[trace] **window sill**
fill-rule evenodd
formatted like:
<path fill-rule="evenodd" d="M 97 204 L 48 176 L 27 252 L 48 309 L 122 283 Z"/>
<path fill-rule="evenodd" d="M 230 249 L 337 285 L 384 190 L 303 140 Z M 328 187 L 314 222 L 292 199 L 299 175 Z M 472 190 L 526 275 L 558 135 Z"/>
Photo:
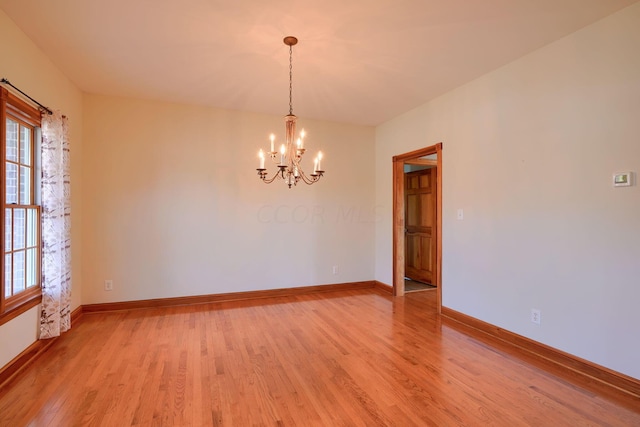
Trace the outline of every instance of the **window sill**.
<path fill-rule="evenodd" d="M 24 313 L 42 302 L 42 296 L 41 292 L 38 292 L 24 300 L 14 306 L 10 306 L 2 313 L 0 313 L 0 325 L 2 325 Z"/>

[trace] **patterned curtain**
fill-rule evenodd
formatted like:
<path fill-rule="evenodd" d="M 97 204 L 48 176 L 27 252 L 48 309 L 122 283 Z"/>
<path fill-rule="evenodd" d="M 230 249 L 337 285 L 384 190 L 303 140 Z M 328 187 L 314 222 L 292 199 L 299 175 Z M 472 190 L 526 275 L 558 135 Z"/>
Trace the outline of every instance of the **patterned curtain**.
<path fill-rule="evenodd" d="M 42 271 L 43 275 L 42 286 L 43 297 L 40 324 L 40 340 L 55 337 L 70 329 L 71 270 L 70 173 L 70 160 L 67 118 L 56 111 L 51 115 L 44 114 L 42 118 L 42 179 L 41 183 L 42 225 Z"/>

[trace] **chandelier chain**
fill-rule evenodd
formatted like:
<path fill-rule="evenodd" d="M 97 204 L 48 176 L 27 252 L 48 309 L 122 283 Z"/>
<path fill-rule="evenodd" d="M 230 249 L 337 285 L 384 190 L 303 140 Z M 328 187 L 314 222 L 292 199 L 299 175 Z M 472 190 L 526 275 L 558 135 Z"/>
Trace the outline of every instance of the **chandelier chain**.
<path fill-rule="evenodd" d="M 289 78 L 290 82 L 289 87 L 289 115 L 293 115 L 292 100 L 292 46 L 289 46 L 289 50 L 290 50 L 289 54 L 290 58 L 289 71 Z"/>

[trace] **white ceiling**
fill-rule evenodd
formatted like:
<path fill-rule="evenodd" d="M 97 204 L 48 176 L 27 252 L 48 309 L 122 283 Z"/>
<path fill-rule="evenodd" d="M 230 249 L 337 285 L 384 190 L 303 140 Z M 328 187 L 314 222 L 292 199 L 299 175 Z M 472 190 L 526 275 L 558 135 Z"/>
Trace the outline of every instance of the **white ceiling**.
<path fill-rule="evenodd" d="M 632 0 L 289 0 L 0 0 L 0 7 L 51 59 L 81 90 L 92 93 L 161 100 L 283 115 L 288 113 L 288 47 L 282 43 L 283 36 L 296 35 L 300 41 L 294 48 L 294 113 L 300 117 L 370 125 L 379 124 L 637 1 Z M 3 76 L 19 86 L 21 76 Z"/>

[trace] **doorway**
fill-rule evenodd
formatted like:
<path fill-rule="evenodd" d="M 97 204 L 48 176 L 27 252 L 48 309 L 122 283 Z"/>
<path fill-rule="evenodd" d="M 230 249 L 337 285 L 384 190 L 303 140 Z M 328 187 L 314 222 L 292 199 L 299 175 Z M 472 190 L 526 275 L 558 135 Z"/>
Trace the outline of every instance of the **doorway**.
<path fill-rule="evenodd" d="M 442 142 L 432 146 L 399 155 L 393 157 L 393 292 L 395 296 L 405 296 L 405 279 L 407 260 L 407 256 L 415 257 L 416 253 L 411 253 L 411 249 L 407 250 L 407 231 L 415 233 L 410 239 L 415 243 L 410 242 L 413 247 L 418 248 L 421 244 L 425 252 L 429 252 L 428 259 L 426 264 L 431 263 L 429 279 L 436 287 L 437 297 L 437 312 L 441 311 L 442 292 L 441 279 L 442 242 Z M 432 213 L 435 217 L 433 222 L 435 225 L 429 233 L 424 233 L 425 229 L 407 228 L 407 198 L 405 165 L 418 165 L 427 166 L 434 180 L 435 206 Z M 416 236 L 416 231 L 423 232 Z M 415 275 L 415 271 L 409 273 Z M 413 193 L 419 193 L 419 190 Z"/>
<path fill-rule="evenodd" d="M 415 161 L 407 161 L 404 166 L 405 192 L 404 202 L 405 216 L 405 292 L 421 290 L 435 289 L 435 274 L 436 238 L 435 234 L 436 220 L 437 172 L 435 154 Z"/>

